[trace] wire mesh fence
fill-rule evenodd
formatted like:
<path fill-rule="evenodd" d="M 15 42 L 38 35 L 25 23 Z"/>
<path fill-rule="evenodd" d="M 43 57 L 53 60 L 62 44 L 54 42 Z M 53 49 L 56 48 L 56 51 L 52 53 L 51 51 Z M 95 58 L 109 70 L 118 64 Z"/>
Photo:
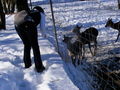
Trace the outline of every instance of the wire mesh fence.
<path fill-rule="evenodd" d="M 53 8 L 55 20 L 57 37 L 59 46 L 59 53 L 61 57 L 65 60 L 65 64 L 68 68 L 69 71 L 73 77 L 73 81 L 81 90 L 85 90 L 82 88 L 87 88 L 87 90 L 119 90 L 120 86 L 120 38 L 116 43 L 115 41 L 117 37 L 118 31 L 113 29 L 107 28 L 105 26 L 108 19 L 108 18 L 112 18 L 114 22 L 119 21 L 120 15 L 117 8 L 117 0 L 115 2 L 114 0 L 103 2 L 100 0 L 90 0 L 86 1 L 70 0 L 73 2 L 65 2 L 65 1 L 61 3 L 53 3 Z M 72 38 L 69 43 L 69 44 L 73 44 L 77 39 L 79 43 L 78 46 L 82 44 L 82 47 L 76 47 L 81 50 L 79 51 L 83 50 L 83 46 L 85 49 L 85 54 L 84 58 L 78 58 L 80 62 L 79 65 L 76 62 L 76 68 L 72 63 L 72 62 L 70 54 L 68 53 L 68 49 L 66 43 L 63 42 L 64 35 L 65 35 Z M 88 42 L 91 40 L 88 38 L 95 37 L 91 34 L 95 32 L 90 32 L 87 38 L 83 37 L 81 34 L 83 32 L 90 27 L 94 27 L 98 30 L 97 43 L 97 50 L 95 55 L 93 56 L 90 52 L 89 48 L 88 43 L 82 43 L 84 41 Z M 46 15 L 47 31 L 47 37 L 55 46 L 56 41 L 54 35 L 51 13 L 49 2 L 42 5 L 41 5 L 45 10 Z M 79 33 L 80 37 L 79 37 L 74 33 L 72 31 L 76 25 L 82 25 L 82 28 L 81 28 Z M 92 52 L 94 49 L 94 45 L 91 41 L 90 44 Z M 72 48 L 73 52 L 77 49 L 73 47 L 75 46 L 74 44 Z M 76 55 L 82 55 L 80 54 L 84 52 L 80 52 Z M 82 42 L 81 42 L 81 38 L 84 38 Z"/>
<path fill-rule="evenodd" d="M 61 56 L 65 61 L 69 71 L 74 76 L 78 75 L 78 77 L 74 77 L 73 82 L 82 90 L 83 87 L 88 87 L 87 90 L 119 90 L 120 86 L 120 65 L 119 67 L 120 59 L 120 47 L 119 38 L 117 43 L 115 41 L 117 37 L 118 31 L 113 29 L 107 28 L 105 26 L 108 19 L 108 18 L 112 18 L 114 22 L 119 21 L 119 14 L 117 11 L 117 1 L 110 1 L 102 2 L 99 0 L 93 1 L 87 1 L 83 2 L 79 1 L 71 2 L 57 3 L 53 3 L 53 8 L 56 26 L 58 42 L 59 46 L 59 51 Z M 95 56 L 91 55 L 89 48 L 89 46 L 85 43 L 80 43 L 85 49 L 85 57 L 81 59 L 78 60 L 80 60 L 80 64 L 75 67 L 72 63 L 71 57 L 69 53 L 68 52 L 68 48 L 69 44 L 72 44 L 77 41 L 76 36 L 72 31 L 76 25 L 82 25 L 82 28 L 80 29 L 80 33 L 84 32 L 87 29 L 91 27 L 95 27 L 98 31 L 97 42 L 97 49 L 96 54 Z M 47 15 L 47 26 L 49 31 L 48 35 L 52 33 L 51 21 L 52 21 L 50 9 L 49 8 L 45 8 Z M 67 46 L 67 43 L 63 43 L 64 34 L 65 35 L 72 38 Z M 55 42 L 54 37 L 48 37 L 49 40 L 54 43 Z M 90 44 L 92 50 L 94 49 L 94 45 L 91 41 Z M 93 36 L 84 39 L 84 40 L 89 42 L 91 40 L 87 39 L 92 37 Z M 73 44 L 72 50 L 76 50 L 76 49 Z M 87 78 L 80 77 L 81 75 L 82 74 Z M 82 84 L 84 83 L 87 84 L 82 86 L 79 84 Z M 91 32 L 89 36 L 95 32 Z M 81 47 L 77 47 L 78 49 Z M 74 69 L 72 68 L 70 67 L 74 67 Z M 81 54 L 80 52 L 78 55 Z M 80 37 L 83 38 L 85 37 Z M 52 38 L 53 40 L 50 39 Z"/>

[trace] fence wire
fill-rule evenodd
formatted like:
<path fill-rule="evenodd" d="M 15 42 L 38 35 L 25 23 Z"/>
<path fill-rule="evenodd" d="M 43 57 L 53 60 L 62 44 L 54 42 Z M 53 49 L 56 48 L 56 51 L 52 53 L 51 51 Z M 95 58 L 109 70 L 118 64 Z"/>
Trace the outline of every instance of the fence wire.
<path fill-rule="evenodd" d="M 78 80 L 75 81 L 74 79 L 73 82 L 82 90 L 82 89 L 85 90 L 80 86 L 81 82 L 82 84 L 84 83 L 86 84 L 85 87 L 88 87 L 88 90 L 119 90 L 120 86 L 120 65 L 119 67 L 120 61 L 120 56 L 119 58 L 120 52 L 120 44 L 119 39 L 115 44 L 115 39 L 117 38 L 117 34 L 118 32 L 113 29 L 107 28 L 105 28 L 105 25 L 107 21 L 107 18 L 113 18 L 114 22 L 115 20 L 116 22 L 119 17 L 119 14 L 114 10 L 117 10 L 117 1 L 111 3 L 110 1 L 109 4 L 106 2 L 102 2 L 99 0 L 93 0 L 88 1 L 84 1 L 86 2 L 78 1 L 73 2 L 55 3 L 53 4 L 53 8 L 56 26 L 57 34 L 58 34 L 59 50 L 61 57 L 65 60 L 66 64 L 66 65 L 73 76 L 79 75 L 78 76 L 73 78 Z M 84 27 L 82 27 L 80 32 L 84 32 L 87 28 L 91 27 L 95 27 L 98 31 L 99 33 L 97 39 L 97 52 L 95 56 L 92 56 L 89 50 L 88 45 L 84 45 L 85 47 L 85 58 L 80 60 L 81 62 L 81 64 L 76 66 L 75 68 L 72 63 L 71 58 L 68 53 L 68 50 L 66 44 L 62 41 L 64 37 L 63 36 L 65 35 L 69 37 L 76 37 L 75 34 L 72 33 L 72 31 L 76 24 L 82 25 Z M 50 26 L 50 23 L 48 23 L 52 21 L 52 19 L 48 8 L 46 8 L 48 24 L 48 26 Z M 78 77 L 82 74 L 81 73 L 87 78 Z M 91 42 L 92 45 L 91 46 L 93 51 L 93 45 Z M 49 28 L 50 32 L 52 32 L 53 31 Z M 70 68 L 73 67 L 74 67 L 74 70 Z M 74 43 L 74 41 L 76 39 L 72 39 Z M 86 37 L 85 40 L 87 41 Z"/>

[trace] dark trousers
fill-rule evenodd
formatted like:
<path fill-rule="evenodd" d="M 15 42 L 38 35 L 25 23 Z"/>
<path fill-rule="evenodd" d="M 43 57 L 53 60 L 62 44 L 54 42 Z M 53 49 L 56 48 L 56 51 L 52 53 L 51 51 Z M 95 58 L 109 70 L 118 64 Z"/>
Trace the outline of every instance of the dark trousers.
<path fill-rule="evenodd" d="M 30 53 L 31 47 L 33 49 L 34 59 L 36 69 L 40 69 L 44 67 L 43 66 L 40 53 L 38 42 L 37 28 L 36 27 L 32 22 L 27 22 L 29 23 L 25 23 L 21 25 L 17 26 L 15 26 L 16 30 L 18 34 L 22 40 L 24 45 L 24 57 L 23 58 L 26 69 L 27 68 L 31 66 L 31 58 Z"/>

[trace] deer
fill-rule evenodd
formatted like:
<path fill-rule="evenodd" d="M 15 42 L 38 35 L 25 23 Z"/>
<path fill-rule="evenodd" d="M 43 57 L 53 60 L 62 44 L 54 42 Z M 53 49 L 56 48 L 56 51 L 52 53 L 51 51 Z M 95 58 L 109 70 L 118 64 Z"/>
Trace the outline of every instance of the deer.
<path fill-rule="evenodd" d="M 112 20 L 113 19 L 108 18 L 108 20 L 105 26 L 106 27 L 110 27 L 116 30 L 118 30 L 117 40 L 116 38 L 115 42 L 117 42 L 120 35 L 120 22 L 116 22 L 115 24 Z"/>
<path fill-rule="evenodd" d="M 81 51 L 82 49 L 84 50 L 82 51 L 84 52 L 80 51 L 83 53 L 83 57 L 82 55 L 83 59 L 85 55 L 85 44 L 88 44 L 89 49 L 93 57 L 94 55 L 95 57 L 97 46 L 97 42 L 98 30 L 96 28 L 92 27 L 91 27 L 87 29 L 83 32 L 81 34 L 80 30 L 82 26 L 83 25 L 80 26 L 76 25 L 74 29 L 71 31 L 77 35 L 79 41 L 82 48 Z M 94 43 L 94 53 L 92 52 L 91 47 L 91 43 Z"/>
<path fill-rule="evenodd" d="M 72 43 L 71 41 L 73 37 L 69 37 L 64 35 L 64 37 L 63 42 L 66 43 L 68 51 L 68 53 L 71 58 L 73 64 L 76 68 L 76 63 L 75 65 L 77 58 L 78 60 L 77 64 L 78 62 L 78 66 L 80 64 L 79 60 L 80 56 L 79 54 L 81 54 L 80 50 L 81 52 L 80 48 L 81 50 L 81 46 L 79 42 L 79 41 L 76 40 L 76 41 Z"/>

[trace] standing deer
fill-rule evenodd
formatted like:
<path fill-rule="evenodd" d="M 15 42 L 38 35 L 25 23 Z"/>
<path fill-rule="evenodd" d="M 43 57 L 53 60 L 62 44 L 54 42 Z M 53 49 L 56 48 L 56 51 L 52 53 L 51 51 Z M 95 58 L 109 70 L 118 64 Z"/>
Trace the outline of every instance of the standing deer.
<path fill-rule="evenodd" d="M 93 27 L 91 27 L 87 29 L 84 32 L 80 33 L 80 31 L 79 31 L 82 26 L 78 26 L 77 24 L 76 27 L 73 29 L 73 31 L 77 35 L 82 48 L 83 48 L 83 58 L 85 53 L 85 47 L 84 47 L 85 44 L 88 44 L 89 48 L 92 55 L 93 56 L 96 54 L 96 49 L 97 49 L 97 36 L 98 36 L 98 30 L 96 28 Z M 92 50 L 91 50 L 91 44 L 92 42 L 94 43 L 94 53 L 92 52 Z M 82 50 L 82 49 L 81 49 Z M 82 51 L 81 52 L 82 52 Z"/>
<path fill-rule="evenodd" d="M 116 43 L 120 35 L 120 22 L 115 23 L 112 21 L 113 20 L 109 18 L 105 26 L 106 27 L 110 27 L 114 29 L 118 30 L 118 32 L 117 39 L 115 41 Z"/>
<path fill-rule="evenodd" d="M 81 52 L 80 48 L 80 44 L 79 41 L 76 41 L 72 43 L 72 41 L 71 43 L 72 37 L 68 37 L 64 35 L 64 37 L 63 42 L 66 43 L 69 55 L 71 57 L 73 65 L 76 66 L 75 64 L 77 59 L 78 59 L 78 65 L 79 63 L 79 57 L 80 59 L 79 54 L 81 54 L 80 50 Z"/>

